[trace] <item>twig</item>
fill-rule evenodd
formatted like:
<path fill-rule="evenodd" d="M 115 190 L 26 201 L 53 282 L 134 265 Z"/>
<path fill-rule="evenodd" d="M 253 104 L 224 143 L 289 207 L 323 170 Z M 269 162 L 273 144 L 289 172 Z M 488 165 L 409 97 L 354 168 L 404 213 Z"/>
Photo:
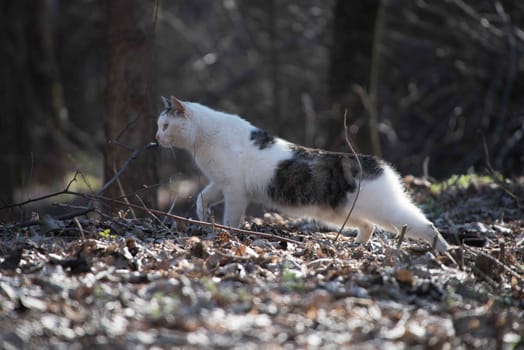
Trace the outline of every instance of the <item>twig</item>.
<path fill-rule="evenodd" d="M 69 219 L 86 214 L 94 210 L 94 206 L 92 200 L 103 194 L 111 184 L 115 182 L 126 169 L 132 161 L 133 161 L 143 152 L 151 148 L 158 147 L 158 143 L 151 142 L 135 150 L 116 173 L 101 189 L 97 191 L 95 195 L 91 195 L 72 191 L 69 189 L 72 182 L 72 180 L 64 190 L 21 202 L 7 205 L 0 207 L 0 210 L 23 206 L 30 203 L 35 202 L 65 194 L 80 196 L 91 200 L 87 208 L 63 215 L 56 218 L 59 220 L 64 220 Z M 16 227 L 27 227 L 41 224 L 40 220 L 33 220 L 25 222 L 19 223 L 13 226 Z M 76 179 L 76 173 L 74 177 Z"/>
<path fill-rule="evenodd" d="M 169 208 L 167 212 L 169 214 L 171 214 L 173 210 L 177 200 L 177 197 L 175 197 L 175 198 L 172 202 L 170 207 Z M 162 222 L 164 225 L 167 218 L 165 215 L 162 221 Z"/>
<path fill-rule="evenodd" d="M 159 7 L 159 0 L 155 0 L 155 4 L 153 20 L 153 34 L 155 31 L 158 18 Z"/>
<path fill-rule="evenodd" d="M 490 255 L 483 252 L 479 250 L 476 250 L 470 247 L 464 246 L 467 250 L 475 254 L 480 255 L 488 259 L 493 262 L 497 265 L 501 267 L 513 276 L 523 283 L 524 283 L 524 277 L 519 274 L 513 270 L 505 264 L 499 260 Z"/>
<path fill-rule="evenodd" d="M 28 204 L 35 202 L 41 201 L 46 199 L 51 198 L 65 194 L 70 194 L 69 190 L 72 184 L 77 181 L 77 176 L 82 173 L 78 170 L 77 169 L 71 180 L 69 181 L 64 190 L 45 195 L 39 197 L 33 198 L 28 199 L 22 202 L 7 204 L 1 207 L 0 206 L 0 210 L 10 209 L 16 207 L 21 207 Z"/>
<path fill-rule="evenodd" d="M 70 187 L 73 183 L 77 181 L 77 179 L 76 178 L 79 173 L 79 170 L 77 169 L 74 175 L 73 176 L 73 177 L 66 186 L 65 191 L 68 191 Z"/>
<path fill-rule="evenodd" d="M 499 246 L 500 246 L 500 250 L 499 259 L 503 265 L 504 263 L 505 265 L 505 245 L 502 241 Z"/>
<path fill-rule="evenodd" d="M 155 188 L 159 187 L 163 184 L 159 183 L 157 184 L 150 185 L 148 186 L 144 186 L 144 187 L 129 193 L 117 197 L 114 199 L 122 200 L 125 198 L 135 197 L 133 196 L 139 195 L 146 191 L 151 190 Z"/>
<path fill-rule="evenodd" d="M 362 86 L 358 85 L 353 85 L 353 91 L 360 97 L 365 109 L 368 113 L 370 118 L 369 127 L 370 125 L 370 132 L 371 142 L 374 154 L 380 157 L 381 155 L 380 138 L 379 140 L 377 121 L 377 115 L 375 104 L 376 101 L 372 101 L 372 97 L 368 94 Z"/>
<path fill-rule="evenodd" d="M 135 229 L 136 228 L 131 225 L 127 224 L 124 220 L 124 219 L 119 220 L 114 217 L 107 214 L 101 211 L 102 210 L 95 209 L 96 214 L 97 214 L 101 217 L 112 222 L 116 225 L 126 228 L 126 229 L 131 231 Z"/>
<path fill-rule="evenodd" d="M 136 197 L 140 202 L 141 203 L 144 210 L 152 217 L 169 233 L 172 231 L 163 223 L 163 221 L 158 218 L 159 217 L 152 212 L 151 213 L 151 209 L 146 206 L 144 202 L 140 196 L 136 195 Z M 134 216 L 134 212 L 133 210 L 133 214 Z"/>
<path fill-rule="evenodd" d="M 497 174 L 493 167 L 492 167 L 489 154 L 489 151 L 484 134 L 480 132 L 482 139 L 483 146 L 485 158 L 486 158 L 486 165 L 490 174 L 495 182 L 501 187 L 503 191 L 507 193 L 515 202 L 520 212 L 523 209 L 519 199 L 516 195 L 506 188 L 505 184 L 497 177 Z"/>
<path fill-rule="evenodd" d="M 464 271 L 464 250 L 463 243 L 461 243 L 458 250 L 457 249 L 458 259 L 459 267 L 460 271 Z"/>
<path fill-rule="evenodd" d="M 489 284 L 494 288 L 497 289 L 501 286 L 500 285 L 499 283 L 495 281 L 485 273 L 483 271 L 476 267 L 474 267 L 473 266 L 472 271 L 481 277 Z"/>
<path fill-rule="evenodd" d="M 126 169 L 132 161 L 136 160 L 137 157 L 143 152 L 148 149 L 158 147 L 158 144 L 154 142 L 151 142 L 147 144 L 134 151 L 131 155 L 123 164 L 116 174 L 95 194 L 100 195 L 104 193 L 120 176 Z"/>
<path fill-rule="evenodd" d="M 139 118 L 138 115 L 137 117 L 129 122 L 119 133 L 115 139 L 116 140 L 111 141 L 110 139 L 110 143 L 117 143 L 120 139 L 125 133 Z"/>
<path fill-rule="evenodd" d="M 223 258 L 225 258 L 237 261 L 254 261 L 252 260 L 260 261 L 261 258 L 264 261 L 271 261 L 271 257 L 257 256 L 242 256 L 227 254 L 222 252 L 218 250 L 217 250 L 213 253 Z"/>
<path fill-rule="evenodd" d="M 354 266 L 354 261 L 348 259 L 332 258 L 320 258 L 313 260 L 306 263 L 306 267 L 310 268 L 311 266 L 312 265 L 326 263 L 343 265 L 352 266 Z"/>
<path fill-rule="evenodd" d="M 296 240 L 273 234 L 253 231 L 221 225 L 213 222 L 205 222 L 193 219 L 183 217 L 157 210 L 148 208 L 144 208 L 138 205 L 131 203 L 126 203 L 120 200 L 97 195 L 93 195 L 70 191 L 67 192 L 67 194 L 79 196 L 93 200 L 97 200 L 127 206 L 147 212 L 162 216 L 166 216 L 175 220 L 206 227 L 210 227 L 214 229 L 222 229 L 241 234 L 257 236 L 269 239 L 276 239 L 301 246 L 305 243 Z M 34 220 L 14 225 L 14 227 L 25 227 L 39 225 L 41 220 Z M 63 220 L 72 218 L 79 215 L 75 213 L 71 213 L 57 219 L 59 220 Z M 86 213 L 95 210 L 91 208 L 81 211 Z"/>
<path fill-rule="evenodd" d="M 126 169 L 132 161 L 133 161 L 144 151 L 151 148 L 158 147 L 158 144 L 152 142 L 135 150 L 129 158 L 125 161 L 121 167 L 109 181 L 105 183 L 103 187 L 93 195 L 72 191 L 67 187 L 61 191 L 22 202 L 8 205 L 0 208 L 0 210 L 10 208 L 22 206 L 29 203 L 53 197 L 64 194 L 79 196 L 90 200 L 88 207 L 75 212 L 63 215 L 56 219 L 63 220 L 74 218 L 78 216 L 84 215 L 94 210 L 93 201 L 98 200 L 102 200 L 108 202 L 122 205 L 152 213 L 172 218 L 176 220 L 207 227 L 219 228 L 246 235 L 252 235 L 270 239 L 275 239 L 299 245 L 305 244 L 299 241 L 273 234 L 258 232 L 211 223 L 182 217 L 154 209 L 144 208 L 137 205 L 119 200 L 106 197 L 102 195 L 119 177 Z M 13 227 L 27 227 L 41 224 L 41 220 L 33 220 L 13 225 Z"/>
<path fill-rule="evenodd" d="M 73 218 L 74 221 L 80 231 L 81 237 L 83 241 L 85 241 L 85 237 L 84 233 L 83 228 L 80 223 L 77 217 Z"/>
<path fill-rule="evenodd" d="M 58 196 L 64 194 L 70 194 L 70 192 L 66 190 L 61 191 L 49 194 L 34 198 L 31 198 L 22 202 L 4 205 L 5 206 L 0 207 L 0 210 L 11 209 L 11 208 L 20 207 L 35 202 L 41 201 L 50 198 Z"/>
<path fill-rule="evenodd" d="M 90 192 L 94 192 L 94 191 L 91 185 L 84 175 L 83 172 L 79 172 L 79 174 L 82 179 L 82 180 L 86 186 L 88 188 Z"/>
<path fill-rule="evenodd" d="M 407 225 L 403 225 L 399 236 L 398 239 L 397 245 L 397 249 L 399 249 L 404 239 L 407 229 Z"/>
<path fill-rule="evenodd" d="M 363 169 L 358 155 L 355 151 L 350 141 L 348 136 L 347 119 L 347 108 L 344 114 L 344 132 L 345 140 L 348 146 L 354 155 L 358 165 L 359 169 L 358 187 L 353 200 L 352 205 L 347 215 L 334 240 L 336 243 L 343 229 L 347 223 L 353 211 L 357 201 L 360 192 L 363 173 Z"/>
<path fill-rule="evenodd" d="M 65 208 L 70 209 L 81 210 L 85 210 L 89 209 L 89 207 L 84 205 L 85 206 L 78 205 L 74 205 L 67 203 L 53 203 L 52 206 L 55 207 Z M 69 192 L 66 194 L 71 194 L 71 195 L 73 194 Z"/>
<path fill-rule="evenodd" d="M 159 210 L 151 209 L 145 209 L 138 205 L 130 203 L 129 206 L 140 210 L 149 211 L 157 215 L 170 217 L 171 218 L 180 221 L 201 226 L 216 228 L 227 230 L 237 233 L 248 235 L 253 235 L 265 238 L 271 238 L 280 240 L 299 245 L 304 245 L 304 243 L 299 241 L 269 233 L 258 232 L 222 225 L 216 223 L 200 221 L 194 219 L 186 218 L 172 214 L 167 213 Z M 95 199 L 102 200 L 122 205 L 126 205 L 124 202 L 106 197 L 100 196 L 91 196 Z"/>
<path fill-rule="evenodd" d="M 116 182 L 119 190 L 121 194 L 121 197 L 126 204 L 129 204 L 129 201 L 126 195 L 122 185 L 120 179 L 117 179 Z M 131 207 L 128 206 L 130 212 L 134 220 L 135 219 L 137 218 L 134 211 Z M 113 169 L 116 174 L 116 167 L 114 163 L 113 164 Z M 137 194 L 136 197 L 140 198 Z"/>
<path fill-rule="evenodd" d="M 379 79 L 379 69 L 381 53 L 381 46 L 383 41 L 383 37 L 385 22 L 386 6 L 385 2 L 381 1 L 378 6 L 377 13 L 375 19 L 371 57 L 371 65 L 369 74 L 370 78 L 369 85 L 369 104 L 366 108 L 369 114 L 369 126 L 370 138 L 373 149 L 375 155 L 380 157 L 382 155 L 381 151 L 378 124 L 377 108 Z"/>

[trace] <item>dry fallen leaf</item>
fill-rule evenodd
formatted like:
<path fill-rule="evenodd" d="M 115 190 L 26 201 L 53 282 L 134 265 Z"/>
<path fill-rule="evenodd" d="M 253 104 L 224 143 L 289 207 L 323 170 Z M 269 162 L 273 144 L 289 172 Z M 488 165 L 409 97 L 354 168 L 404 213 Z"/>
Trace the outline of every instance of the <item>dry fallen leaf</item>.
<path fill-rule="evenodd" d="M 394 275 L 397 281 L 400 283 L 408 285 L 412 285 L 414 280 L 414 278 L 413 274 L 410 270 L 406 269 L 399 269 L 395 270 Z"/>
<path fill-rule="evenodd" d="M 334 233 L 322 232 L 314 225 L 297 224 L 297 220 L 271 214 L 256 220 L 256 231 L 289 236 L 306 243 L 282 245 L 279 240 L 252 236 L 252 241 L 233 233 L 190 225 L 178 225 L 177 230 L 166 235 L 165 227 L 154 220 L 114 218 L 106 222 L 93 220 L 65 221 L 66 227 L 82 226 L 86 238 L 40 234 L 38 230 L 24 232 L 3 228 L 0 246 L 0 265 L 9 269 L 0 269 L 0 348 L 72 347 L 76 348 L 113 346 L 119 348 L 151 348 L 155 347 L 206 348 L 264 347 L 273 348 L 480 348 L 517 348 L 524 332 L 524 324 L 520 321 L 524 299 L 522 289 L 524 254 L 518 243 L 524 223 L 514 208 L 498 205 L 505 192 L 500 189 L 486 189 L 481 186 L 471 193 L 459 192 L 436 198 L 422 192 L 422 197 L 434 199 L 436 208 L 449 208 L 445 213 L 432 213 L 435 224 L 448 232 L 483 232 L 492 243 L 483 249 L 463 249 L 464 270 L 457 269 L 448 259 L 436 258 L 433 252 L 396 249 L 393 235 L 379 231 L 369 244 L 353 247 L 353 238 L 333 240 Z M 493 283 L 495 270 L 506 283 Z M 498 213 L 504 213 L 504 221 L 496 221 Z M 425 186 L 414 186 L 419 191 L 427 191 Z M 410 242 L 408 247 L 416 247 L 418 243 Z M 482 272 L 482 278 L 471 271 Z"/>

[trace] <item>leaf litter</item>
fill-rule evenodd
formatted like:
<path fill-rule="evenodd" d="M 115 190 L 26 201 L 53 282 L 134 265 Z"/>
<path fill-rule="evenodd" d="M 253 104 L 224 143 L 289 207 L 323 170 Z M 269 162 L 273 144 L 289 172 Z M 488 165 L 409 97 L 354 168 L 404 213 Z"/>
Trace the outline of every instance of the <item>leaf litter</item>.
<path fill-rule="evenodd" d="M 157 347 L 162 348 L 327 348 L 356 347 L 366 349 L 384 348 L 399 349 L 416 347 L 433 349 L 474 347 L 524 349 L 524 222 L 522 211 L 508 193 L 508 187 L 517 198 L 524 198 L 523 179 L 508 183 L 506 188 L 490 182 L 465 186 L 450 184 L 437 192 L 421 179 L 405 178 L 408 188 L 448 239 L 473 243 L 454 250 L 453 255 L 459 266 L 445 256 L 435 256 L 430 248 L 419 242 L 403 241 L 399 248 L 393 234 L 379 231 L 368 245 L 358 248 L 353 242 L 354 232 L 347 228 L 344 236 L 335 241 L 337 233 L 306 220 L 289 219 L 274 213 L 265 214 L 262 218 L 248 218 L 245 229 L 292 238 L 301 244 L 181 222 L 159 222 L 155 218 L 132 219 L 120 218 L 63 220 L 44 227 L 16 228 L 7 224 L 0 226 L 2 237 L 0 248 L 0 349 L 47 348 L 111 347 L 116 349 Z"/>

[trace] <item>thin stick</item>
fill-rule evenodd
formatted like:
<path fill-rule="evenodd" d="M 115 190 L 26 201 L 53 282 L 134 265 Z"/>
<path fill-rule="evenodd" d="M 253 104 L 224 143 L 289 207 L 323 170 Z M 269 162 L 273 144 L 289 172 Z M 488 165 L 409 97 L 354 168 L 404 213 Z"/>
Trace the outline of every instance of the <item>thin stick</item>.
<path fill-rule="evenodd" d="M 275 239 L 302 246 L 305 244 L 299 241 L 270 233 L 266 233 L 253 231 L 222 225 L 212 222 L 205 222 L 193 219 L 183 217 L 150 208 L 146 208 L 130 203 L 126 203 L 123 201 L 97 195 L 93 195 L 70 191 L 61 191 L 64 193 L 80 196 L 92 200 L 97 200 L 127 206 L 144 211 L 148 213 L 153 213 L 160 216 L 166 216 L 175 220 L 206 227 L 210 227 L 214 229 L 222 229 L 241 234 L 257 236 L 269 239 Z M 40 220 L 35 220 L 12 225 L 12 227 L 26 227 L 38 225 L 40 224 Z M 74 215 L 78 213 L 71 213 L 57 219 L 62 220 L 69 219 L 80 215 Z M 81 211 L 82 215 L 94 210 L 93 208 L 89 208 Z"/>
<path fill-rule="evenodd" d="M 129 204 L 129 200 L 128 199 L 121 183 L 120 179 L 117 178 L 116 182 L 119 190 L 121 194 L 121 198 L 123 198 L 123 201 Z M 135 219 L 137 218 L 134 211 L 131 207 L 128 207 L 134 220 Z M 116 174 L 116 167 L 114 163 L 113 164 L 113 170 Z M 140 198 L 137 194 L 136 197 Z"/>
<path fill-rule="evenodd" d="M 81 237 L 84 242 L 85 240 L 85 235 L 83 229 L 83 228 L 80 223 L 77 217 L 76 217 L 73 219 L 75 223 L 80 231 Z"/>
<path fill-rule="evenodd" d="M 158 18 L 159 4 L 159 0 L 156 0 L 155 3 L 154 13 L 153 18 L 153 34 L 155 31 Z"/>
<path fill-rule="evenodd" d="M 505 265 L 505 246 L 504 242 L 501 242 L 500 245 L 500 252 L 499 259 L 503 265 L 504 263 Z"/>
<path fill-rule="evenodd" d="M 138 115 L 136 118 L 131 121 L 121 130 L 117 136 L 114 141 L 111 141 L 110 139 L 110 143 L 117 143 L 123 135 L 129 128 L 139 119 Z"/>
<path fill-rule="evenodd" d="M 65 190 L 67 191 L 73 183 L 77 181 L 77 178 L 76 180 L 78 173 L 79 175 L 79 170 L 77 169 L 74 175 L 73 176 L 73 177 L 66 186 Z"/>
<path fill-rule="evenodd" d="M 407 225 L 403 225 L 399 236 L 398 239 L 397 245 L 397 249 L 399 249 L 404 239 L 407 229 Z"/>
<path fill-rule="evenodd" d="M 89 206 L 85 209 L 64 215 L 57 218 L 59 220 L 71 219 L 86 214 L 95 210 L 92 201 L 97 200 L 101 200 L 130 207 L 159 215 L 167 216 L 176 220 L 208 227 L 219 228 L 242 234 L 257 236 L 270 239 L 276 239 L 299 245 L 304 245 L 304 243 L 299 241 L 277 235 L 236 228 L 213 223 L 206 222 L 185 218 L 175 215 L 157 210 L 146 208 L 130 203 L 102 196 L 109 186 L 114 183 L 130 164 L 133 161 L 144 151 L 151 148 L 158 147 L 157 143 L 152 142 L 135 150 L 129 158 L 124 162 L 122 166 L 110 180 L 94 195 L 72 191 L 67 188 L 61 191 L 34 199 L 19 203 L 17 203 L 2 207 L 0 209 L 4 209 L 21 206 L 28 203 L 57 196 L 62 194 L 66 194 L 78 196 L 91 200 Z M 29 227 L 41 224 L 40 220 L 33 220 L 13 225 L 13 227 Z"/>
<path fill-rule="evenodd" d="M 259 236 L 259 237 L 276 239 L 284 241 L 302 246 L 304 243 L 299 241 L 288 238 L 270 233 L 266 233 L 253 231 L 222 225 L 212 222 L 206 222 L 188 218 L 186 218 L 172 214 L 167 213 L 162 211 L 149 208 L 145 209 L 143 207 L 136 205 L 132 203 L 128 203 L 129 206 L 144 211 L 153 213 L 157 215 L 170 217 L 176 220 L 188 223 L 207 227 L 216 228 L 222 229 L 241 234 Z M 117 204 L 124 205 L 128 205 L 121 201 L 101 196 L 91 196 L 95 199 L 103 200 Z"/>
<path fill-rule="evenodd" d="M 481 255 L 494 263 L 502 268 L 520 281 L 524 283 L 524 277 L 499 260 L 492 256 L 474 248 L 465 246 L 465 248 L 469 251 L 475 253 L 473 254 Z"/>
<path fill-rule="evenodd" d="M 79 216 L 84 215 L 94 210 L 93 200 L 104 193 L 110 185 L 114 183 L 127 168 L 131 162 L 138 158 L 141 153 L 151 148 L 159 147 L 157 143 L 151 142 L 135 150 L 116 173 L 101 189 L 96 192 L 95 196 L 82 193 L 74 192 L 69 190 L 70 184 L 74 181 L 71 181 L 64 190 L 21 202 L 7 205 L 0 207 L 0 210 L 23 206 L 30 203 L 35 202 L 65 194 L 80 196 L 91 200 L 87 208 L 60 216 L 56 219 L 61 220 L 70 219 Z M 39 220 L 32 220 L 25 222 L 19 223 L 13 226 L 15 227 L 27 227 L 41 224 Z"/>
<path fill-rule="evenodd" d="M 169 214 L 171 214 L 174 208 L 178 197 L 176 196 L 167 212 Z M 164 217 L 162 221 L 162 222 L 164 225 L 167 218 L 168 217 L 166 217 Z"/>
<path fill-rule="evenodd" d="M 489 151 L 487 143 L 484 134 L 480 132 L 482 139 L 484 153 L 486 160 L 486 164 L 487 168 L 493 179 L 502 189 L 505 192 L 515 201 L 517 206 L 520 212 L 523 208 L 522 205 L 518 197 L 512 192 L 508 189 L 506 187 L 503 181 L 500 180 L 497 176 L 496 172 L 492 166 L 490 159 Z"/>
<path fill-rule="evenodd" d="M 357 201 L 360 192 L 363 172 L 362 166 L 360 160 L 351 143 L 348 136 L 347 119 L 347 108 L 344 114 L 344 132 L 345 140 L 348 146 L 352 152 L 355 156 L 359 169 L 358 187 L 353 200 L 352 205 L 347 215 L 334 240 L 336 243 L 342 231 L 349 219 L 353 211 Z"/>
<path fill-rule="evenodd" d="M 353 90 L 361 99 L 362 103 L 369 115 L 370 119 L 369 125 L 370 127 L 370 133 L 372 148 L 375 155 L 381 157 L 381 150 L 376 119 L 377 119 L 376 113 L 377 114 L 375 105 L 377 101 L 372 101 L 373 97 L 369 95 L 363 87 L 359 85 L 354 85 Z"/>
<path fill-rule="evenodd" d="M 459 247 L 458 251 L 457 249 L 458 259 L 458 263 L 460 271 L 464 271 L 464 248 L 462 243 Z"/>
<path fill-rule="evenodd" d="M 147 144 L 134 151 L 133 152 L 130 157 L 126 160 L 116 174 L 95 194 L 100 195 L 106 191 L 120 176 L 127 168 L 129 164 L 133 161 L 143 152 L 148 149 L 158 147 L 158 144 L 154 142 L 151 142 Z"/>
<path fill-rule="evenodd" d="M 42 201 L 43 200 L 54 197 L 64 194 L 68 194 L 70 192 L 68 191 L 63 190 L 63 191 L 53 193 L 34 198 L 31 198 L 22 202 L 21 202 L 10 204 L 5 205 L 0 208 L 0 210 L 9 209 L 17 207 L 21 207 L 27 204 L 34 202 Z"/>
<path fill-rule="evenodd" d="M 156 215 L 146 206 L 144 202 L 140 196 L 136 195 L 136 197 L 140 202 L 141 203 L 144 210 L 152 217 L 169 233 L 171 233 L 171 230 L 166 226 L 165 225 L 162 220 L 159 219 L 157 215 Z M 133 214 L 134 216 L 134 212 L 133 210 Z"/>

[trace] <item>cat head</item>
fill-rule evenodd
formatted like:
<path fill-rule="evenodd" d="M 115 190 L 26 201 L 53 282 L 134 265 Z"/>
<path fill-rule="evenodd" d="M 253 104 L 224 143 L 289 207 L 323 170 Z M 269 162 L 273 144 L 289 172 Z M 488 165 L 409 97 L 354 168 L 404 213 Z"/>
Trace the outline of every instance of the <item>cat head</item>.
<path fill-rule="evenodd" d="M 195 126 L 192 122 L 192 115 L 189 104 L 186 102 L 182 102 L 172 95 L 169 99 L 163 96 L 162 95 L 162 100 L 165 106 L 165 110 L 160 113 L 157 122 L 158 130 L 157 128 L 156 139 L 162 147 L 169 147 L 190 148 L 194 142 Z"/>

